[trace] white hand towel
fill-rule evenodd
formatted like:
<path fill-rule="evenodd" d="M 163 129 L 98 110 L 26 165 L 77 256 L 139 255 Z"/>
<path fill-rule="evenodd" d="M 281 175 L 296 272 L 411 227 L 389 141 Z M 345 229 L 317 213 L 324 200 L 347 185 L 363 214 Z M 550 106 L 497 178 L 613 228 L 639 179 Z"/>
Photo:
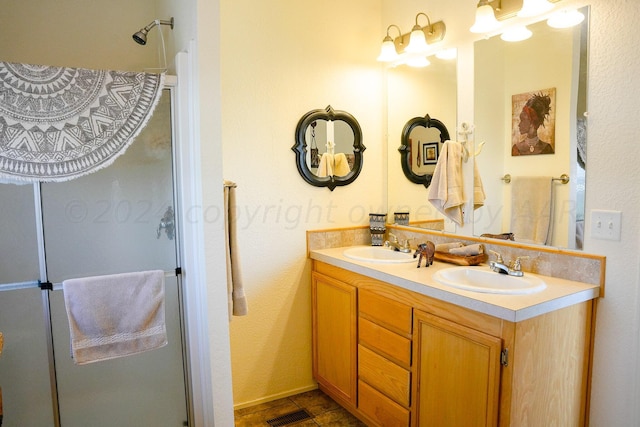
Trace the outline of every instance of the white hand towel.
<path fill-rule="evenodd" d="M 511 231 L 514 235 L 516 241 L 529 243 L 546 244 L 550 239 L 551 218 L 553 209 L 552 196 L 552 176 L 543 176 L 541 177 L 514 177 L 511 182 L 512 190 L 511 223 Z"/>
<path fill-rule="evenodd" d="M 447 141 L 443 145 L 442 151 L 439 156 L 430 186 L 429 185 L 428 199 L 435 207 L 447 217 L 459 225 L 463 225 L 463 210 L 464 200 L 462 170 L 462 163 L 464 150 L 461 144 L 457 142 Z"/>
<path fill-rule="evenodd" d="M 167 344 L 165 320 L 164 272 L 159 270 L 91 277 L 67 280 L 63 282 L 64 298 L 70 329 L 72 353 L 75 363 L 80 365 L 132 355 L 162 347 Z"/>

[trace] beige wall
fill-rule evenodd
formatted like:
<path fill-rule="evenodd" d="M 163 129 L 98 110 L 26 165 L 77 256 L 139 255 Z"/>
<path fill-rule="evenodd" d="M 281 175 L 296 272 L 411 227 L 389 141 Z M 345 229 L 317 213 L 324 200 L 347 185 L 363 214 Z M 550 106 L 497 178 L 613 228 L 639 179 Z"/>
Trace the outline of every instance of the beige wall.
<path fill-rule="evenodd" d="M 146 67 L 156 67 L 159 62 L 157 53 L 150 44 L 145 47 L 136 44 L 131 38 L 133 33 L 156 18 L 155 11 L 155 0 L 144 0 L 133 2 L 118 0 L 107 3 L 95 0 L 67 0 L 55 2 L 47 2 L 40 0 L 8 0 L 1 3 L 2 12 L 0 16 L 0 58 L 4 61 L 63 66 L 90 68 L 103 68 L 129 70 L 140 70 Z"/>
<path fill-rule="evenodd" d="M 309 266 L 305 256 L 305 229 L 368 223 L 368 212 L 387 207 L 382 198 L 385 170 L 382 165 L 383 143 L 381 136 L 381 69 L 373 59 L 377 54 L 379 33 L 380 11 L 378 2 L 329 0 L 325 2 L 226 0 L 221 5 L 222 57 L 222 111 L 223 169 L 225 178 L 237 182 L 239 241 L 244 283 L 249 305 L 249 315 L 231 320 L 231 346 L 235 405 L 243 405 L 316 387 L 311 375 L 311 327 Z M 332 190 L 307 185 L 298 173 L 292 148 L 296 123 L 307 111 L 328 106 L 349 112 L 358 120 L 363 132 L 364 168 L 354 184 Z"/>

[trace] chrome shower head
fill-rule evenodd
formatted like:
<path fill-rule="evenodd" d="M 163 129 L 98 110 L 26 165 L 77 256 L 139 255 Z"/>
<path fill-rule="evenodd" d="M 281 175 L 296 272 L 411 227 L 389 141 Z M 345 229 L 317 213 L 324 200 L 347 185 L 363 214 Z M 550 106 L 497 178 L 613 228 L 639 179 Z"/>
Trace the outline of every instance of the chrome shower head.
<path fill-rule="evenodd" d="M 169 20 L 160 20 L 156 19 L 148 25 L 138 31 L 134 33 L 132 37 L 135 42 L 141 45 L 146 45 L 148 32 L 156 25 L 169 25 L 172 30 L 174 26 L 174 19 L 173 17 Z"/>

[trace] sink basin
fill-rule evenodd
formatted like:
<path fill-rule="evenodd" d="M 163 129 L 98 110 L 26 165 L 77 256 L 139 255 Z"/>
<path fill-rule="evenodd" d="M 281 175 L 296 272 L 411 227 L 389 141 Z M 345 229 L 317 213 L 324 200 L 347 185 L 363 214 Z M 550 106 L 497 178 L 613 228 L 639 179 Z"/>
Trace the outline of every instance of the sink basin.
<path fill-rule="evenodd" d="M 517 277 L 500 274 L 484 268 L 487 267 L 452 267 L 437 271 L 433 276 L 434 280 L 441 284 L 465 290 L 486 293 L 514 295 L 525 294 L 531 294 L 539 292 L 546 288 L 546 284 L 538 277 L 526 273 L 521 277 Z"/>
<path fill-rule="evenodd" d="M 345 257 L 360 261 L 376 263 L 408 263 L 414 260 L 411 253 L 405 253 L 388 249 L 390 248 L 371 246 L 355 246 L 344 250 L 343 253 Z"/>

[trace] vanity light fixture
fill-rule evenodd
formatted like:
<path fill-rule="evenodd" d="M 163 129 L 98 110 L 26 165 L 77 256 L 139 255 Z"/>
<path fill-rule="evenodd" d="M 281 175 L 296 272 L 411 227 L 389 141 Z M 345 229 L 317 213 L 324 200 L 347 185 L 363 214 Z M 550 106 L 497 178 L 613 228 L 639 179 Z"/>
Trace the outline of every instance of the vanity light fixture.
<path fill-rule="evenodd" d="M 553 28 L 567 28 L 572 27 L 581 23 L 585 18 L 584 14 L 575 9 L 566 9 L 557 12 L 550 16 L 546 23 Z"/>
<path fill-rule="evenodd" d="M 474 24 L 469 30 L 474 33 L 492 33 L 499 30 L 505 20 L 516 17 L 524 19 L 544 14 L 551 12 L 555 6 L 560 0 L 479 0 L 476 11 L 476 19 Z"/>
<path fill-rule="evenodd" d="M 523 0 L 523 5 L 521 9 L 517 14 L 518 17 L 532 17 L 540 15 L 550 11 L 555 6 L 547 0 Z"/>
<path fill-rule="evenodd" d="M 406 52 L 413 53 L 425 53 L 428 49 L 428 44 L 426 39 L 426 35 L 424 30 L 428 28 L 429 35 L 432 33 L 431 26 L 431 22 L 428 16 L 424 13 L 421 12 L 416 15 L 415 24 L 412 29 L 410 35 L 409 43 L 405 49 Z M 418 23 L 418 19 L 421 15 L 427 17 L 428 27 L 421 27 Z"/>
<path fill-rule="evenodd" d="M 477 5 L 475 22 L 470 29 L 471 32 L 476 33 L 487 33 L 495 30 L 499 28 L 501 24 L 496 18 L 493 7 L 489 3 L 492 1 L 498 1 L 499 3 L 497 7 L 498 11 L 501 7 L 501 0 L 480 0 Z"/>
<path fill-rule="evenodd" d="M 398 31 L 400 40 L 402 37 L 402 33 L 399 27 L 393 24 L 388 26 L 386 33 L 386 36 L 383 40 L 380 53 L 378 57 L 377 56 L 377 61 L 384 62 L 392 62 L 398 59 L 398 54 L 394 41 L 389 34 L 389 30 L 392 28 L 396 28 Z"/>
<path fill-rule="evenodd" d="M 392 24 L 387 27 L 386 35 L 383 41 L 380 52 L 377 60 L 381 62 L 393 63 L 398 64 L 411 62 L 420 66 L 425 66 L 429 64 L 425 57 L 429 53 L 430 45 L 443 40 L 446 32 L 446 27 L 443 21 L 439 21 L 432 23 L 429 17 L 425 13 L 419 12 L 415 18 L 415 24 L 410 32 L 403 34 L 398 26 Z M 424 28 L 418 24 L 418 18 L 422 15 L 427 18 L 427 24 Z M 392 27 L 396 28 L 400 34 L 393 40 L 389 34 Z"/>
<path fill-rule="evenodd" d="M 517 25 L 508 29 L 501 34 L 500 38 L 505 41 L 510 42 L 515 42 L 522 41 L 528 39 L 532 36 L 532 32 L 524 25 Z"/>

